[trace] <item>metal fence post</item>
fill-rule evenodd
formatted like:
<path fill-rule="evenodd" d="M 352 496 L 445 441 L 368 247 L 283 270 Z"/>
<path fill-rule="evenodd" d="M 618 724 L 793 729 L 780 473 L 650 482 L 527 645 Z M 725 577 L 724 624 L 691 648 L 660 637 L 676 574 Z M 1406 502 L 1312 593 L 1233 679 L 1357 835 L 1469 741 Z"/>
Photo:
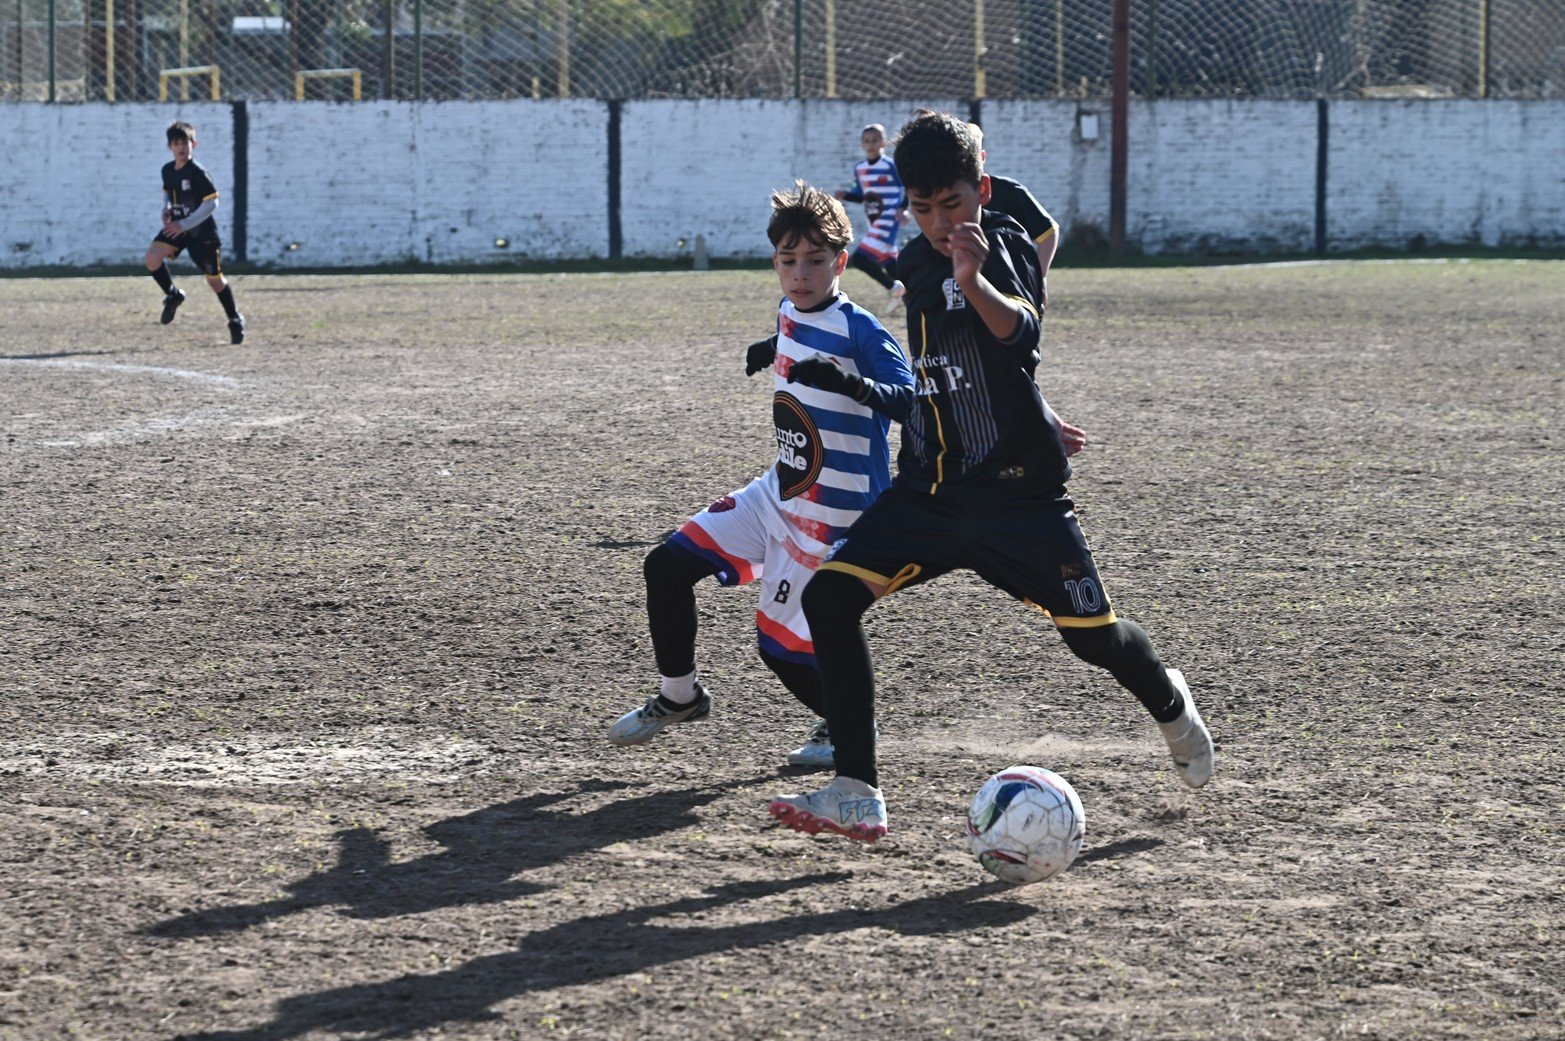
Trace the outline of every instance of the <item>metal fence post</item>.
<path fill-rule="evenodd" d="M 1130 0 L 1113 0 L 1111 165 L 1109 246 L 1111 259 L 1116 262 L 1124 260 L 1126 248 L 1128 145 Z"/>
<path fill-rule="evenodd" d="M 414 0 L 414 100 L 419 101 L 423 100 L 423 43 L 422 0 Z"/>
<path fill-rule="evenodd" d="M 1491 32 L 1490 28 L 1491 0 L 1478 0 L 1479 18 L 1477 96 L 1481 99 L 1486 98 L 1488 91 L 1489 68 Z"/>
<path fill-rule="evenodd" d="M 382 99 L 390 100 L 395 97 L 395 19 L 396 5 L 395 0 L 383 0 L 384 26 L 384 37 L 382 56 Z"/>
<path fill-rule="evenodd" d="M 802 35 L 803 21 L 802 0 L 795 0 L 794 5 L 794 82 L 793 95 L 795 99 L 802 97 Z"/>
<path fill-rule="evenodd" d="M 56 7 L 55 0 L 48 0 L 47 13 L 47 57 L 48 91 L 47 97 L 49 102 L 55 102 L 57 98 L 56 39 Z"/>

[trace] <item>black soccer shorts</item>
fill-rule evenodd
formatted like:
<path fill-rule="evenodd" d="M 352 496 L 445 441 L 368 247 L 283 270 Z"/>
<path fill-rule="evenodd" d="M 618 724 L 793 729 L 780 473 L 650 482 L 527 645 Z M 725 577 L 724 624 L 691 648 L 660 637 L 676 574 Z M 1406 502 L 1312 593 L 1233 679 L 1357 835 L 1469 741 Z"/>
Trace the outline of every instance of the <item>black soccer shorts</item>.
<path fill-rule="evenodd" d="M 178 256 L 180 252 L 188 250 L 190 258 L 204 274 L 210 277 L 221 277 L 221 242 L 213 237 L 191 241 L 188 235 L 181 235 L 178 240 L 170 238 L 160 231 L 152 241 L 166 245 L 174 249 L 170 259 Z"/>
<path fill-rule="evenodd" d="M 971 570 L 995 587 L 1046 612 L 1058 628 L 1085 628 L 1112 625 L 1117 619 L 1067 494 L 1052 499 L 968 500 L 928 496 L 893 485 L 848 530 L 821 567 L 859 577 L 890 592 L 930 580 L 957 569 Z"/>

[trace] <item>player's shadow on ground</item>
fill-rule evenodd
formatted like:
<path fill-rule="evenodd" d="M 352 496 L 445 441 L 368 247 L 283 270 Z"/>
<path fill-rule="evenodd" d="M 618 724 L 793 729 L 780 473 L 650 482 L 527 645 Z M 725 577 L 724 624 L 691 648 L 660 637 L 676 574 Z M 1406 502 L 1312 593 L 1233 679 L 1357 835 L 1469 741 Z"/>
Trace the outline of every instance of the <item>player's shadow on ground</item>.
<path fill-rule="evenodd" d="M 424 912 L 447 907 L 496 903 L 542 891 L 546 886 L 515 876 L 577 854 L 623 841 L 635 841 L 698 823 L 694 809 L 733 791 L 733 783 L 637 796 L 579 812 L 556 805 L 583 793 L 625 788 L 624 783 L 595 781 L 582 784 L 576 791 L 531 795 L 429 825 L 423 832 L 444 846 L 442 851 L 391 864 L 391 844 L 370 828 L 349 829 L 336 833 L 341 845 L 336 865 L 287 885 L 287 896 L 263 902 L 192 911 L 141 930 L 160 937 L 190 937 L 227 933 L 310 908 L 336 906 L 348 917 L 372 919 Z"/>
<path fill-rule="evenodd" d="M 270 1022 L 253 1028 L 179 1036 L 175 1041 L 278 1041 L 305 1036 L 359 1036 L 378 1039 L 424 1036 L 461 1024 L 503 1019 L 493 1006 L 524 994 L 646 972 L 656 966 L 866 928 L 885 929 L 907 937 L 1009 926 L 1033 914 L 1037 908 L 1015 901 L 978 899 L 1007 889 L 984 883 L 875 910 L 838 910 L 785 914 L 739 924 L 710 926 L 677 924 L 659 919 L 716 911 L 745 901 L 771 897 L 793 890 L 852 884 L 844 874 L 817 874 L 798 878 L 722 884 L 704 895 L 569 921 L 528 935 L 515 950 L 477 958 L 449 971 L 331 989 L 284 999 Z"/>
<path fill-rule="evenodd" d="M 0 361 L 43 361 L 68 358 L 101 356 L 132 352 L 128 350 L 90 350 L 86 351 L 63 351 L 43 353 L 33 353 L 6 355 L 0 355 Z"/>
<path fill-rule="evenodd" d="M 1123 840 L 1087 850 L 1077 857 L 1075 863 L 1079 865 L 1107 859 L 1116 859 L 1157 848 L 1165 843 L 1162 839 L 1144 837 Z"/>

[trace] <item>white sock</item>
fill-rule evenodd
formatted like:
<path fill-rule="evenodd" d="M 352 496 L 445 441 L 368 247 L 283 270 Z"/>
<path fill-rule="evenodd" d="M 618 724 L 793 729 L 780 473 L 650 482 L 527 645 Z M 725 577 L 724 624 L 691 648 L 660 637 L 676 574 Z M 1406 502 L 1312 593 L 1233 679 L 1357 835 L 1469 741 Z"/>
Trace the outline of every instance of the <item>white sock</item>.
<path fill-rule="evenodd" d="M 696 673 L 692 672 L 684 677 L 661 677 L 661 684 L 660 693 L 667 700 L 674 703 L 684 705 L 692 703 L 696 700 L 697 694 L 695 685 Z"/>

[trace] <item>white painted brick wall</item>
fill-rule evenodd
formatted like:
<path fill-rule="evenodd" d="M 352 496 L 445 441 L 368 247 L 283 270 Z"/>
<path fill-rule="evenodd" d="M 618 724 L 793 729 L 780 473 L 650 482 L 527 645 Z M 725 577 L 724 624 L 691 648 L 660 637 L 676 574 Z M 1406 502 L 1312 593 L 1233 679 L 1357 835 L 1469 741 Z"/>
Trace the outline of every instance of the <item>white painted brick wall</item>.
<path fill-rule="evenodd" d="M 606 105 L 600 101 L 518 101 L 498 102 L 368 102 L 335 104 L 251 103 L 250 116 L 249 260 L 284 268 L 420 262 L 437 264 L 605 256 L 608 251 Z M 499 237 L 509 241 L 509 249 L 496 248 Z"/>
<path fill-rule="evenodd" d="M 250 261 L 282 268 L 601 257 L 608 255 L 607 103 L 521 100 L 501 102 L 250 103 Z M 1329 233 L 1334 250 L 1423 240 L 1505 246 L 1565 246 L 1565 101 L 1374 101 L 1331 102 Z M 622 109 L 621 225 L 626 256 L 686 257 L 700 234 L 712 256 L 764 257 L 768 192 L 799 177 L 831 189 L 848 183 L 862 124 L 881 121 L 893 132 L 920 103 L 966 114 L 965 103 L 938 99 L 877 102 L 732 100 L 627 102 Z M 227 103 L 0 105 L 0 268 L 137 264 L 155 230 L 165 125 L 178 116 L 198 125 L 200 158 L 224 195 L 218 223 L 233 253 L 232 114 Z M 1313 247 L 1316 105 L 1310 101 L 1167 100 L 1135 103 L 1131 110 L 1129 239 L 1148 252 L 1200 250 L 1303 251 Z M 1089 225 L 1108 231 L 1110 149 L 1107 101 L 986 101 L 983 112 L 991 168 L 1028 184 L 1070 234 Z M 1079 109 L 1100 115 L 1100 138 L 1088 143 L 1077 134 Z"/>
<path fill-rule="evenodd" d="M 1314 247 L 1317 117 L 1315 104 L 1258 100 L 1164 101 L 1138 103 L 1131 106 L 1127 196 L 1127 239 L 1151 253 L 1306 252 Z"/>
<path fill-rule="evenodd" d="M 1027 100 L 1010 102 L 985 102 L 981 111 L 988 170 L 1023 183 L 1061 225 L 1062 236 L 1067 238 L 1082 225 L 1093 225 L 1107 235 L 1109 206 L 1109 128 L 1107 100 L 1101 104 L 1051 100 Z M 1100 138 L 1096 141 L 1081 141 L 1077 132 L 1078 111 L 1099 114 Z"/>
<path fill-rule="evenodd" d="M 178 118 L 194 124 L 197 132 L 196 160 L 207 169 L 219 190 L 218 229 L 226 241 L 230 233 L 232 212 L 232 118 L 229 104 L 208 102 L 159 105 L 78 105 L 0 104 L 0 267 L 120 265 L 139 264 L 158 229 L 162 195 L 160 169 L 173 158 L 167 149 L 166 127 Z"/>
<path fill-rule="evenodd" d="M 952 99 L 933 101 L 898 100 L 885 102 L 733 100 L 627 102 L 622 115 L 624 253 L 631 257 L 652 257 L 689 254 L 696 235 L 703 235 L 711 256 L 756 257 L 768 255 L 771 247 L 765 235 L 771 190 L 803 179 L 826 190 L 851 186 L 853 165 L 864 156 L 858 144 L 863 125 L 881 122 L 892 136 L 916 107 L 929 106 L 965 111 Z M 849 204 L 857 232 L 864 229 L 862 208 Z"/>
<path fill-rule="evenodd" d="M 1430 243 L 1467 243 L 1491 246 L 1559 246 L 1565 243 L 1565 101 L 1459 101 L 1376 100 L 1332 104 L 1330 116 L 1328 226 L 1332 249 L 1344 250 L 1377 245 L 1406 247 L 1418 238 Z"/>

